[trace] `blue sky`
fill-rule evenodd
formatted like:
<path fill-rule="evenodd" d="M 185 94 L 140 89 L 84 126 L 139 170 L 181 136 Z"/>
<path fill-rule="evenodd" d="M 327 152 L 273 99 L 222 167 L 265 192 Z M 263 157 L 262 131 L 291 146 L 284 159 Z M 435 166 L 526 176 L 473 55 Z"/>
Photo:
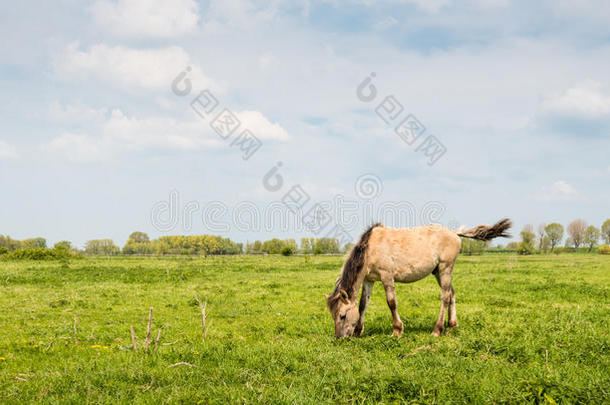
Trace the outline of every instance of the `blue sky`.
<path fill-rule="evenodd" d="M 417 213 L 417 224 L 427 221 L 421 214 L 432 201 L 445 207 L 433 220 L 448 225 L 478 225 L 509 216 L 516 222 L 516 234 L 524 224 L 557 221 L 565 224 L 579 217 L 598 227 L 610 214 L 610 72 L 610 3 L 599 1 L 416 0 L 390 1 L 203 1 L 103 0 L 87 3 L 69 0 L 10 5 L 0 17 L 0 187 L 2 194 L 0 233 L 19 238 L 42 236 L 53 242 L 67 238 L 81 247 L 87 239 L 109 237 L 122 245 L 131 231 L 142 230 L 150 235 L 220 233 L 240 241 L 274 237 L 299 237 L 308 233 L 270 221 L 270 228 L 244 229 L 227 220 L 229 227 L 217 233 L 206 224 L 200 212 L 212 202 L 224 203 L 230 214 L 245 200 L 261 208 L 281 199 L 291 186 L 299 183 L 313 202 L 331 200 L 339 195 L 363 205 L 408 201 Z M 206 88 L 262 141 L 262 147 L 247 161 L 190 109 L 191 99 Z M 401 140 L 374 112 L 381 99 L 391 94 L 427 128 L 422 139 L 433 133 L 443 144 L 447 152 L 431 167 L 423 154 Z M 179 194 L 179 213 L 197 206 L 191 225 L 181 219 L 174 228 L 163 232 L 150 219 L 157 202 L 167 201 L 173 189 Z M 363 200 L 353 185 L 363 174 L 372 174 L 383 184 L 373 200 Z M 276 193 L 263 188 L 262 177 L 279 161 L 286 187 Z M 367 104 L 356 97 L 356 88 L 372 71 L 379 97 Z M 183 98 L 172 93 L 171 83 L 188 65 L 193 91 Z M 354 238 L 366 222 L 365 214 L 350 230 Z"/>

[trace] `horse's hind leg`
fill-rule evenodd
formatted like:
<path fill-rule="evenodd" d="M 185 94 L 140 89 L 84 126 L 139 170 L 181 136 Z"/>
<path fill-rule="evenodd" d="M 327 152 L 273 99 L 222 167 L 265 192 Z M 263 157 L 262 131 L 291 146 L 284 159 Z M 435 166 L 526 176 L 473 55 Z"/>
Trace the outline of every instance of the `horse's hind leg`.
<path fill-rule="evenodd" d="M 454 290 L 452 286 L 452 278 L 453 262 L 451 263 L 440 263 L 434 274 L 441 289 L 441 307 L 438 319 L 432 333 L 433 336 L 440 336 L 444 328 L 445 315 L 448 309 L 449 311 L 449 326 L 453 326 L 457 325 L 457 320 L 455 308 L 455 297 Z"/>
<path fill-rule="evenodd" d="M 403 330 L 403 324 L 397 311 L 397 304 L 395 291 L 394 280 L 385 280 L 381 279 L 386 293 L 387 304 L 391 311 L 393 319 L 393 336 L 400 336 Z"/>
<path fill-rule="evenodd" d="M 360 316 L 357 324 L 354 331 L 354 335 L 358 337 L 362 334 L 366 310 L 368 306 L 373 286 L 373 281 L 364 280 L 359 304 L 359 312 Z"/>
<path fill-rule="evenodd" d="M 449 306 L 448 311 L 449 315 L 448 326 L 450 327 L 454 327 L 458 326 L 457 315 L 456 310 L 455 291 L 452 285 L 451 287 L 451 297 Z"/>

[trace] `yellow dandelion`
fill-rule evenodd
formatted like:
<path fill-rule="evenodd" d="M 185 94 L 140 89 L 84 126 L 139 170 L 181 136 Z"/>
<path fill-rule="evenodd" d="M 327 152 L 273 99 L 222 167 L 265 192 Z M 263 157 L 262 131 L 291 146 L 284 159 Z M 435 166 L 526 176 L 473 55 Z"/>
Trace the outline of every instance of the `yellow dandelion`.
<path fill-rule="evenodd" d="M 5 357 L 0 357 L 0 361 L 5 361 L 6 360 Z"/>
<path fill-rule="evenodd" d="M 102 347 L 101 345 L 92 345 L 91 348 L 98 349 Z"/>
<path fill-rule="evenodd" d="M 109 349 L 109 346 L 103 346 L 102 349 L 107 350 Z"/>

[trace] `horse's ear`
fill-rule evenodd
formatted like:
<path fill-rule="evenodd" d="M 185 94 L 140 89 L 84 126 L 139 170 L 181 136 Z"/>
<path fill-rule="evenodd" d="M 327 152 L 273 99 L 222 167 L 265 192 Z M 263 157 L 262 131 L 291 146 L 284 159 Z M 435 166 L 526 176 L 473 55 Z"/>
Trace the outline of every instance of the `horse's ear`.
<path fill-rule="evenodd" d="M 329 294 L 324 294 L 325 299 L 327 300 L 331 297 L 330 296 Z"/>
<path fill-rule="evenodd" d="M 346 303 L 348 302 L 348 299 L 349 297 L 347 293 L 344 289 L 341 289 L 340 292 L 340 296 L 343 302 Z"/>

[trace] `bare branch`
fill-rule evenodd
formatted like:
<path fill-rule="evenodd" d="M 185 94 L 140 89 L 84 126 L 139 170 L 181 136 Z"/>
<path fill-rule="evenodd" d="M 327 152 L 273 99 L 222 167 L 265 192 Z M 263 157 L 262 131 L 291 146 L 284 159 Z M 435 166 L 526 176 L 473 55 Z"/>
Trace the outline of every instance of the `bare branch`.
<path fill-rule="evenodd" d="M 145 347 L 146 347 L 146 351 L 147 353 L 149 352 L 150 336 L 151 331 L 152 319 L 153 307 L 150 307 L 148 320 L 147 331 Z"/>
<path fill-rule="evenodd" d="M 136 338 L 134 328 L 132 325 L 130 328 L 132 338 L 132 342 L 134 350 L 134 352 L 138 353 L 137 352 Z"/>
<path fill-rule="evenodd" d="M 204 305 L 203 305 L 194 292 L 193 295 L 201 311 L 202 315 L 202 340 L 205 341 L 206 336 L 207 332 L 206 325 L 207 317 L 209 313 L 210 312 L 206 313 L 207 303 L 207 298 Z"/>

